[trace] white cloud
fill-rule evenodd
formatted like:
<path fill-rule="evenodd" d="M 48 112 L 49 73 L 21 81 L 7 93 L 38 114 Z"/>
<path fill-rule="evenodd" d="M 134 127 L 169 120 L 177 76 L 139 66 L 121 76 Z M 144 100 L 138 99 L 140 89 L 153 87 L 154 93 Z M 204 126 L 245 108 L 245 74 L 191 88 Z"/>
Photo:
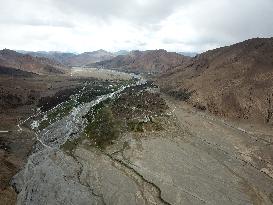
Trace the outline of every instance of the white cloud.
<path fill-rule="evenodd" d="M 0 12 L 0 44 L 2 48 L 33 50 L 54 50 L 83 52 L 103 48 L 111 51 L 122 49 L 137 49 L 141 50 L 163 48 L 173 51 L 201 51 L 216 47 L 233 43 L 253 37 L 268 37 L 273 36 L 273 0 L 168 0 L 110 0 L 39 0 L 11 0 L 7 1 L 1 0 Z"/>

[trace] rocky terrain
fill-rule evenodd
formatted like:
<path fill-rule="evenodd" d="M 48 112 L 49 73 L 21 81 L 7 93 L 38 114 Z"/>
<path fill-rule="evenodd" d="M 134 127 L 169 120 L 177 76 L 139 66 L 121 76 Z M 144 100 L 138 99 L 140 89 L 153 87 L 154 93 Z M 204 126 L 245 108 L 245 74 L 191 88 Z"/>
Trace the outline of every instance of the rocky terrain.
<path fill-rule="evenodd" d="M 176 53 L 168 52 L 164 50 L 151 50 L 149 51 L 133 51 L 126 55 L 118 56 L 112 59 L 107 61 L 102 61 L 94 64 L 86 65 L 92 67 L 113 69 L 122 70 L 122 71 L 138 73 L 145 73 L 156 74 L 166 72 L 167 70 L 171 70 L 175 67 L 179 65 L 183 65 L 187 63 L 191 58 Z"/>
<path fill-rule="evenodd" d="M 64 74 L 69 68 L 58 62 L 54 60 L 42 57 L 33 57 L 29 55 L 25 54 L 22 54 L 12 50 L 5 49 L 0 51 L 0 66 L 3 67 L 17 69 L 21 70 L 38 74 L 44 74 L 42 75 L 49 74 Z"/>
<path fill-rule="evenodd" d="M 183 100 L 202 110 L 206 110 L 218 116 L 244 120 L 251 122 L 273 124 L 272 108 L 273 86 L 273 38 L 268 39 L 252 39 L 231 46 L 220 48 L 203 53 L 190 60 L 186 65 L 180 66 L 162 75 L 158 81 L 162 88 L 165 92 L 177 97 L 178 99 Z"/>

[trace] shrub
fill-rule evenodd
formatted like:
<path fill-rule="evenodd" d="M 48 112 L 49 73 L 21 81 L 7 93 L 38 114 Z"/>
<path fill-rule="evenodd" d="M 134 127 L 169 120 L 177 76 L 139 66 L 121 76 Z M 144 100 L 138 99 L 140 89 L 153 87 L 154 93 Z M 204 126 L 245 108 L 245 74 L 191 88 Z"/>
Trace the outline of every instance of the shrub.
<path fill-rule="evenodd" d="M 119 137 L 120 131 L 120 127 L 118 122 L 114 119 L 112 111 L 110 107 L 107 106 L 103 106 L 99 108 L 94 112 L 93 113 L 93 121 L 89 116 L 88 120 L 89 124 L 85 127 L 85 132 L 89 138 L 93 139 L 98 146 L 104 146 L 108 144 L 113 140 Z"/>
<path fill-rule="evenodd" d="M 203 105 L 199 103 L 197 103 L 192 107 L 194 107 L 199 110 L 204 111 L 207 109 L 206 106 Z"/>
<path fill-rule="evenodd" d="M 181 89 L 177 91 L 170 91 L 169 94 L 179 100 L 186 101 L 191 97 L 192 93 L 193 92 L 186 90 L 188 89 Z"/>

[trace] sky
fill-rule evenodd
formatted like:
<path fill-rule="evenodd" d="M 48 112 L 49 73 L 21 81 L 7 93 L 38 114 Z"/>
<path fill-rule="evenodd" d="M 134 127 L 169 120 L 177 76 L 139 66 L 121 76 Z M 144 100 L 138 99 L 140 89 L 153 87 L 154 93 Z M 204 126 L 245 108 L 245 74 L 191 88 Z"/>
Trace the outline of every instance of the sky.
<path fill-rule="evenodd" d="M 255 37 L 273 37 L 273 0 L 0 0 L 0 49 L 6 48 L 19 50 L 46 51 L 82 52 L 103 49 L 110 51 L 127 50 L 165 49 L 169 51 L 201 52 L 218 47 L 228 45 Z"/>

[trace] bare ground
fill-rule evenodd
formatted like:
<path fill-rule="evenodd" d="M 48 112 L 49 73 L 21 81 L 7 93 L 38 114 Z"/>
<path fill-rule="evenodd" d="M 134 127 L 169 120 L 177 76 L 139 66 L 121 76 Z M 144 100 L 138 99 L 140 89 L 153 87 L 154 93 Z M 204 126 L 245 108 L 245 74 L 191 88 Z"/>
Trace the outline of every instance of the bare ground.
<path fill-rule="evenodd" d="M 19 203 L 26 204 L 54 204 L 67 203 L 78 204 L 83 203 L 106 204 L 236 204 L 252 204 L 256 205 L 265 204 L 273 204 L 273 180 L 272 176 L 273 160 L 272 142 L 273 132 L 269 126 L 253 124 L 243 124 L 239 122 L 224 120 L 208 113 L 195 110 L 187 104 L 164 95 L 160 95 L 153 90 L 140 91 L 134 88 L 121 95 L 112 105 L 114 117 L 122 119 L 131 123 L 133 118 L 139 121 L 133 121 L 133 129 L 122 132 L 121 136 L 102 148 L 94 146 L 93 142 L 85 138 L 77 143 L 70 153 L 63 150 L 45 150 L 30 159 L 27 168 L 28 172 L 21 172 L 14 182 L 20 191 L 19 198 Z M 6 188 L 2 194 L 15 202 L 14 195 L 7 194 L 12 189 Z"/>
<path fill-rule="evenodd" d="M 228 122 L 206 113 L 194 110 L 188 105 L 164 96 L 169 108 L 168 126 L 163 131 L 157 132 L 129 133 L 124 136 L 119 142 L 108 149 L 107 153 L 117 160 L 123 162 L 159 190 L 160 194 L 160 199 L 166 204 L 273 204 L 272 151 L 272 129 L 270 133 L 267 127 L 252 125 L 251 130 L 244 125 L 233 122 Z M 254 130 L 260 130 L 256 133 Z"/>

